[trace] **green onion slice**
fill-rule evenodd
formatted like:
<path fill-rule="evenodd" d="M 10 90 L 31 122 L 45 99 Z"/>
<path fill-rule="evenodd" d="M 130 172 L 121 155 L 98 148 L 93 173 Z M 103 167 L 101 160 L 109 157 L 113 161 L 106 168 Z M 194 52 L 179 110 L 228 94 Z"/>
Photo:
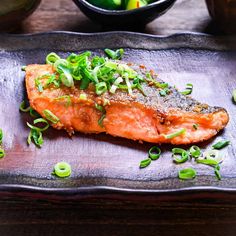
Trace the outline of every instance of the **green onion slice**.
<path fill-rule="evenodd" d="M 96 94 L 99 95 L 100 95 L 107 91 L 107 86 L 105 82 L 100 82 L 95 85 L 96 90 Z"/>
<path fill-rule="evenodd" d="M 187 151 L 181 148 L 173 148 L 172 151 L 172 156 L 175 162 L 179 164 L 182 163 L 186 162 L 189 158 L 189 155 Z"/>
<path fill-rule="evenodd" d="M 190 95 L 191 94 L 193 89 L 193 85 L 189 83 L 186 85 L 186 90 L 182 92 L 181 93 L 181 94 L 186 95 Z"/>
<path fill-rule="evenodd" d="M 185 134 L 186 130 L 187 129 L 182 128 L 184 129 L 180 129 L 179 131 L 166 135 L 165 136 L 166 139 L 171 139 L 181 135 Z"/>
<path fill-rule="evenodd" d="M 141 161 L 139 166 L 140 168 L 144 168 L 150 165 L 151 163 L 151 159 L 149 158 Z"/>
<path fill-rule="evenodd" d="M 229 145 L 230 143 L 231 142 L 227 140 L 223 140 L 218 142 L 212 146 L 214 149 L 221 149 Z"/>
<path fill-rule="evenodd" d="M 4 149 L 0 148 L 0 158 L 3 158 L 5 155 L 5 153 Z"/>
<path fill-rule="evenodd" d="M 155 160 L 156 160 L 160 157 L 161 153 L 161 149 L 159 148 L 160 147 L 154 146 L 150 148 L 148 152 L 150 159 Z"/>
<path fill-rule="evenodd" d="M 235 104 L 236 102 L 236 89 L 234 89 L 233 92 L 233 100 Z"/>
<path fill-rule="evenodd" d="M 74 84 L 73 77 L 72 77 L 70 69 L 65 66 L 66 65 L 61 64 L 57 67 L 59 70 L 60 71 L 63 73 L 58 72 L 60 73 L 60 77 L 61 81 L 66 87 L 70 87 L 74 86 Z"/>
<path fill-rule="evenodd" d="M 214 172 L 216 177 L 217 177 L 218 180 L 221 180 L 222 176 L 221 178 L 220 170 L 220 166 L 218 165 L 217 164 L 214 168 Z"/>
<path fill-rule="evenodd" d="M 201 153 L 201 149 L 197 146 L 195 145 L 191 147 L 189 151 L 191 156 L 195 158 L 196 158 L 200 157 Z"/>
<path fill-rule="evenodd" d="M 49 127 L 49 123 L 47 122 L 48 121 L 42 118 L 37 118 L 39 119 L 34 120 L 34 124 L 40 123 L 44 123 L 46 124 L 43 128 L 37 127 L 32 125 L 27 122 L 27 126 L 34 130 L 39 131 L 37 132 L 42 132 L 48 129 Z"/>
<path fill-rule="evenodd" d="M 214 166 L 219 164 L 216 160 L 210 159 L 197 159 L 197 161 L 196 159 L 197 163 L 208 165 L 210 166 Z"/>
<path fill-rule="evenodd" d="M 51 121 L 53 124 L 57 124 L 60 120 L 57 116 L 53 114 L 50 110 L 46 109 L 43 111 L 43 112 L 47 120 Z"/>
<path fill-rule="evenodd" d="M 197 130 L 199 125 L 200 124 L 193 124 L 193 129 Z"/>
<path fill-rule="evenodd" d="M 3 131 L 0 127 L 0 144 L 2 144 L 3 136 Z"/>
<path fill-rule="evenodd" d="M 103 121 L 106 116 L 106 114 L 103 114 L 98 121 L 98 125 L 102 127 L 105 127 L 103 125 Z"/>
<path fill-rule="evenodd" d="M 114 60 L 118 60 L 121 59 L 124 53 L 124 49 L 120 48 L 122 49 L 119 49 L 115 51 L 114 51 L 110 49 L 106 49 L 104 50 L 108 57 Z"/>
<path fill-rule="evenodd" d="M 32 129 L 31 129 L 27 139 L 28 144 L 30 145 L 32 139 L 32 137 L 34 142 L 37 146 L 41 147 L 42 146 L 44 141 L 43 140 L 42 132 L 38 130 Z"/>
<path fill-rule="evenodd" d="M 23 112 L 29 112 L 30 110 L 30 106 L 29 106 L 25 108 L 25 101 L 22 101 L 20 105 L 19 110 Z"/>
<path fill-rule="evenodd" d="M 52 52 L 53 53 L 49 53 L 46 57 L 46 64 L 51 64 L 51 65 L 55 63 L 57 60 L 61 59 L 56 53 Z"/>
<path fill-rule="evenodd" d="M 69 177 L 71 174 L 71 168 L 70 164 L 69 164 L 65 162 L 60 162 L 58 163 L 54 166 L 54 170 L 52 174 L 56 175 L 57 176 L 62 178 Z"/>
<path fill-rule="evenodd" d="M 195 169 L 194 171 L 194 169 L 190 167 L 191 168 L 186 168 L 179 171 L 178 174 L 179 179 L 186 180 L 194 179 L 195 178 L 197 173 Z"/>

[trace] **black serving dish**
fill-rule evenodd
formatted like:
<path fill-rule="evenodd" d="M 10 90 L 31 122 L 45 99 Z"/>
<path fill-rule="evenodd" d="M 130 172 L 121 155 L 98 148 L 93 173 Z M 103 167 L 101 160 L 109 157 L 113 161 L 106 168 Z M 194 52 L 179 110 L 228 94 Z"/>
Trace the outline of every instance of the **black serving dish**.
<path fill-rule="evenodd" d="M 174 4 L 176 0 L 158 0 L 155 2 L 143 7 L 132 10 L 108 10 L 97 7 L 89 3 L 85 0 L 73 0 L 85 15 L 94 21 L 106 26 L 112 26 L 115 28 L 120 26 L 123 27 L 133 27 L 142 26 L 152 21 L 165 13 Z"/>

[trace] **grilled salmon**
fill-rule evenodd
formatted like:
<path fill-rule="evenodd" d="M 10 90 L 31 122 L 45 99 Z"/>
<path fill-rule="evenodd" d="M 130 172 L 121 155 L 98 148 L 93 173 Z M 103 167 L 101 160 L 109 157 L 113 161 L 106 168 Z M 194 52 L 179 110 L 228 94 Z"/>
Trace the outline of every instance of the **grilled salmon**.
<path fill-rule="evenodd" d="M 168 86 L 168 95 L 164 96 L 160 93 L 161 89 L 155 86 L 155 82 L 151 81 L 142 84 L 142 90 L 137 89 L 133 89 L 132 96 L 122 89 L 118 89 L 115 93 L 106 92 L 100 95 L 95 94 L 95 85 L 91 82 L 86 89 L 79 89 L 76 83 L 69 87 L 62 85 L 58 87 L 53 84 L 45 86 L 48 80 L 47 75 L 56 74 L 54 66 L 48 64 L 42 65 L 33 64 L 26 67 L 26 75 L 25 80 L 30 106 L 38 112 L 41 116 L 45 118 L 45 110 L 49 110 L 58 118 L 58 122 L 51 123 L 53 127 L 57 129 L 65 129 L 71 134 L 75 131 L 86 133 L 98 133 L 105 132 L 111 135 L 130 139 L 155 143 L 189 144 L 199 142 L 210 139 L 227 125 L 229 117 L 225 109 L 218 107 L 212 107 L 206 104 L 202 104 L 189 96 L 185 96 L 173 87 Z M 128 65 L 142 76 L 147 73 L 146 67 L 137 65 Z M 47 87 L 40 91 L 37 87 L 36 78 L 40 78 L 40 82 L 42 86 Z M 151 71 L 153 79 L 159 83 L 163 84 L 163 81 L 158 78 L 156 74 Z"/>

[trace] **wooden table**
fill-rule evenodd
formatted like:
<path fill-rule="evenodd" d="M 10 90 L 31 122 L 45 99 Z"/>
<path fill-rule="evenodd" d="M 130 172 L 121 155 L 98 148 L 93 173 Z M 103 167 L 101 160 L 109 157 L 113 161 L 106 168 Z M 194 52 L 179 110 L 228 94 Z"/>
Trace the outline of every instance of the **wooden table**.
<path fill-rule="evenodd" d="M 71 0 L 56 0 L 52 1 L 42 0 L 42 2 L 38 9 L 23 23 L 21 27 L 15 31 L 19 33 L 33 33 L 56 30 L 83 32 L 97 32 L 106 30 L 99 25 L 94 23 L 85 16 L 83 14 Z M 147 25 L 145 29 L 141 29 L 141 32 L 152 34 L 170 34 L 189 31 L 189 32 L 193 32 L 220 33 L 215 25 L 212 23 L 207 10 L 206 5 L 204 0 L 177 0 L 176 5 L 164 15 L 158 19 Z"/>
<path fill-rule="evenodd" d="M 222 234 L 226 236 L 236 235 L 236 203 L 229 200 L 223 202 L 210 199 L 207 194 L 200 199 L 193 199 L 183 198 L 182 201 L 170 201 L 165 199 L 155 202 L 149 202 L 145 201 L 139 202 L 126 201 L 94 200 L 78 202 L 50 202 L 33 199 L 22 198 L 11 200 L 2 196 L 0 199 L 0 236 L 6 236 L 29 235 L 38 236 L 43 235 L 47 236 L 56 235 L 72 235 L 76 236 L 85 235 L 92 235 L 96 236 L 103 235 L 109 236 L 124 235 L 159 235 L 164 236 L 185 235 L 198 236 L 207 235 L 222 236 Z M 92 22 L 82 14 L 71 0 L 43 0 L 40 6 L 14 33 L 32 33 L 56 30 L 84 32 L 92 32 L 105 31 L 102 27 Z M 189 31 L 192 32 L 204 32 L 218 34 L 220 33 L 211 21 L 206 8 L 204 0 L 179 0 L 172 9 L 160 18 L 149 24 L 141 31 L 146 33 L 163 35 Z"/>

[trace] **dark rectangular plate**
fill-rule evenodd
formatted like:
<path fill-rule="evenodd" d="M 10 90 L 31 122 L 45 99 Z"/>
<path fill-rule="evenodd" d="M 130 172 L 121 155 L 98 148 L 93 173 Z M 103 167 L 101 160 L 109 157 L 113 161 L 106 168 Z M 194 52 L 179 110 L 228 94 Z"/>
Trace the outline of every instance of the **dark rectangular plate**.
<path fill-rule="evenodd" d="M 69 196 L 73 195 L 78 197 L 97 196 L 101 197 L 107 194 L 119 193 L 122 197 L 128 194 L 175 194 L 198 191 L 210 191 L 235 193 L 236 189 L 236 142 L 235 138 L 236 132 L 236 107 L 232 101 L 232 91 L 236 86 L 236 37 L 214 37 L 205 35 L 189 34 L 183 34 L 166 37 L 159 37 L 127 32 L 120 32 L 93 34 L 83 34 L 59 32 L 34 35 L 0 35 L 0 126 L 4 132 L 4 145 L 6 152 L 6 157 L 0 160 L 0 192 L 38 192 L 46 194 Z M 170 152 L 172 146 L 166 145 L 162 146 L 163 153 L 160 159 L 152 163 L 148 168 L 139 169 L 139 162 L 147 157 L 147 151 L 153 145 L 148 143 L 141 144 L 137 142 L 104 134 L 94 135 L 88 135 L 77 133 L 70 139 L 65 131 L 58 131 L 51 128 L 44 134 L 45 142 L 42 148 L 38 149 L 33 145 L 27 146 L 26 140 L 29 130 L 26 125 L 26 121 L 32 121 L 28 114 L 19 114 L 19 105 L 26 97 L 24 81 L 24 74 L 21 70 L 22 66 L 35 63 L 44 63 L 46 54 L 53 51 L 64 57 L 71 52 L 81 52 L 85 50 L 90 50 L 95 53 L 103 54 L 103 48 L 121 48 L 125 48 L 124 61 L 144 64 L 149 68 L 158 72 L 160 78 L 181 90 L 185 89 L 185 83 L 192 83 L 194 87 L 192 96 L 202 102 L 226 108 L 230 116 L 230 121 L 226 129 L 214 139 L 199 145 L 203 148 L 208 148 L 215 142 L 223 138 L 231 140 L 231 145 L 223 150 L 225 157 L 221 170 L 223 179 L 219 181 L 215 178 L 213 168 L 189 162 L 181 165 L 174 164 Z M 72 165 L 72 174 L 70 178 L 60 179 L 51 175 L 54 164 L 64 160 Z M 178 169 L 193 165 L 198 174 L 194 180 L 182 181 L 177 178 Z"/>

